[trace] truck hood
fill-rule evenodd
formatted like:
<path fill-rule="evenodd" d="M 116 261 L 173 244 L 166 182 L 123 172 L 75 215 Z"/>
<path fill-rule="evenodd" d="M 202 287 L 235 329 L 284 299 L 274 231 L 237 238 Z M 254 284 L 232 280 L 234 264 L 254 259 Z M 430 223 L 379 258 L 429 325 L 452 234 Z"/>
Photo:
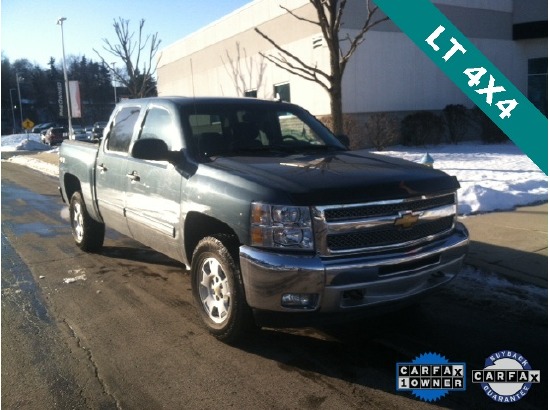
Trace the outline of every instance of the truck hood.
<path fill-rule="evenodd" d="M 460 187 L 457 179 L 444 173 L 416 163 L 381 155 L 373 154 L 366 151 L 348 151 L 328 154 L 298 155 L 279 157 L 217 157 L 209 165 L 217 169 L 277 191 L 277 197 L 287 195 L 292 203 L 299 205 L 341 204 L 405 198 L 434 193 L 453 191 Z"/>

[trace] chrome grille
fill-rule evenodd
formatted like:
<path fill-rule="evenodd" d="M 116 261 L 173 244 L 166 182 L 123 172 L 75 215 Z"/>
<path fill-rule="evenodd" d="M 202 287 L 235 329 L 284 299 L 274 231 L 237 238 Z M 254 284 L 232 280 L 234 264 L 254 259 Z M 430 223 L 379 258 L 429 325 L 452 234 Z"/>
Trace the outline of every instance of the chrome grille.
<path fill-rule="evenodd" d="M 374 204 L 359 206 L 352 206 L 330 209 L 325 210 L 325 217 L 327 222 L 331 222 L 341 220 L 351 220 L 375 216 L 388 215 L 402 211 L 413 210 L 418 211 L 437 207 L 445 205 L 452 205 L 456 202 L 454 193 L 442 196 L 418 200 L 402 201 L 390 203 Z"/>
<path fill-rule="evenodd" d="M 430 222 L 419 224 L 409 229 L 397 229 L 392 225 L 384 229 L 376 229 L 354 233 L 331 235 L 327 236 L 327 244 L 330 249 L 336 251 L 351 249 L 360 249 L 370 247 L 379 247 L 419 240 L 452 229 L 455 218 L 451 216 Z"/>
<path fill-rule="evenodd" d="M 377 202 L 361 204 L 317 207 L 313 208 L 316 241 L 318 253 L 323 256 L 329 256 L 362 252 L 392 250 L 401 247 L 406 247 L 431 240 L 450 232 L 454 228 L 456 217 L 456 197 L 454 193 L 442 195 L 417 197 L 409 199 Z"/>

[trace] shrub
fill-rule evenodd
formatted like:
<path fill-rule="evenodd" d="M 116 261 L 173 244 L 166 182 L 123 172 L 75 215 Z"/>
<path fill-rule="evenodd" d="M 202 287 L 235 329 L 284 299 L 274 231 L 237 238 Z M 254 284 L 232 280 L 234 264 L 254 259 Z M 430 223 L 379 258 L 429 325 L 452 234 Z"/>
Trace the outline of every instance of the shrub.
<path fill-rule="evenodd" d="M 363 130 L 360 124 L 353 115 L 349 114 L 344 114 L 343 118 L 344 126 L 344 132 L 348 137 L 350 141 L 350 150 L 358 149 L 362 147 L 362 134 L 364 134 Z M 331 115 L 318 118 L 326 127 L 333 131 L 333 123 Z"/>
<path fill-rule="evenodd" d="M 476 121 L 479 125 L 481 130 L 481 140 L 485 143 L 489 144 L 496 143 L 504 143 L 509 141 L 509 139 L 506 135 L 481 109 L 477 107 L 473 109 L 473 115 Z"/>
<path fill-rule="evenodd" d="M 440 143 L 442 138 L 442 134 L 444 130 L 444 126 L 441 117 L 431 112 L 425 111 L 410 114 L 404 118 L 401 124 L 401 129 L 404 145 L 415 146 L 422 146 L 432 144 L 436 145 Z"/>
<path fill-rule="evenodd" d="M 449 138 L 451 143 L 456 144 L 462 140 L 463 140 L 466 133 L 468 127 L 469 117 L 467 108 L 464 106 L 459 104 L 455 105 L 451 104 L 445 107 L 443 111 L 443 118 L 448 130 Z"/>
<path fill-rule="evenodd" d="M 376 150 L 380 151 L 384 150 L 387 146 L 394 144 L 398 141 L 399 135 L 399 123 L 395 116 L 388 113 L 377 113 L 369 116 L 366 125 L 366 140 L 369 145 L 375 147 Z"/>

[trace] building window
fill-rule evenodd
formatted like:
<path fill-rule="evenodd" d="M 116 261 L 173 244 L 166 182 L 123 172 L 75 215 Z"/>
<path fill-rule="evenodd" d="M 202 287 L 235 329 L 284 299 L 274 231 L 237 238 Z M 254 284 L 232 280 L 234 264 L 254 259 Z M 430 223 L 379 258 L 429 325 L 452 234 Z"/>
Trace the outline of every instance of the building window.
<path fill-rule="evenodd" d="M 247 90 L 249 91 L 245 91 L 244 96 L 246 97 L 257 98 L 257 90 Z"/>
<path fill-rule="evenodd" d="M 546 116 L 548 116 L 548 57 L 543 58 L 528 59 L 528 99 Z"/>
<path fill-rule="evenodd" d="M 289 83 L 285 83 L 283 84 L 275 85 L 274 88 L 274 97 L 283 101 L 287 102 L 291 102 L 290 89 L 290 85 Z"/>

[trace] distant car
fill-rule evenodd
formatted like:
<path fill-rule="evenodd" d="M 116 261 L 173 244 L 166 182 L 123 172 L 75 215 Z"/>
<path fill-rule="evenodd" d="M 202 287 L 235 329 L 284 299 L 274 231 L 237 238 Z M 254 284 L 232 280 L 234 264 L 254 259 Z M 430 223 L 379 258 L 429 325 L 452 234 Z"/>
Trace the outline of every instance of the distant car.
<path fill-rule="evenodd" d="M 66 129 L 62 127 L 50 127 L 46 132 L 41 138 L 43 143 L 51 146 L 54 145 L 62 143 L 65 138 L 64 135 L 66 133 Z"/>
<path fill-rule="evenodd" d="M 55 126 L 56 124 L 52 122 L 47 122 L 49 123 L 42 123 L 37 125 L 32 128 L 31 132 L 34 133 L 41 133 L 41 134 L 48 130 L 50 128 Z"/>
<path fill-rule="evenodd" d="M 92 133 L 92 139 L 97 140 L 98 140 L 102 139 L 103 135 L 103 131 L 107 124 L 107 122 L 97 122 L 93 124 Z"/>
<path fill-rule="evenodd" d="M 74 138 L 75 140 L 84 141 L 90 141 L 90 135 L 88 135 L 85 129 L 81 127 L 73 127 L 73 132 Z"/>

